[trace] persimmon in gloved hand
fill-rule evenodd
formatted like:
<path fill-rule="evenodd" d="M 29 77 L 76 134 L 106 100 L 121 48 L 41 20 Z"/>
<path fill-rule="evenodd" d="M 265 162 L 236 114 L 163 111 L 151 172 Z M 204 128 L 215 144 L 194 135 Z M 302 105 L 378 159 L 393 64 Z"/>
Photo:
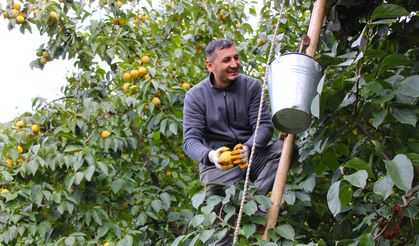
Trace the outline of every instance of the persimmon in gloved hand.
<path fill-rule="evenodd" d="M 249 154 L 249 150 L 248 147 L 242 144 L 237 144 L 231 153 L 231 160 L 235 166 L 240 164 L 240 168 L 243 169 L 247 167 L 248 165 Z"/>
<path fill-rule="evenodd" d="M 217 168 L 221 170 L 228 170 L 234 167 L 234 165 L 231 159 L 231 155 L 230 157 L 231 152 L 229 148 L 224 146 L 219 148 L 216 150 L 211 150 L 208 155 L 209 160 L 213 163 L 214 163 Z"/>

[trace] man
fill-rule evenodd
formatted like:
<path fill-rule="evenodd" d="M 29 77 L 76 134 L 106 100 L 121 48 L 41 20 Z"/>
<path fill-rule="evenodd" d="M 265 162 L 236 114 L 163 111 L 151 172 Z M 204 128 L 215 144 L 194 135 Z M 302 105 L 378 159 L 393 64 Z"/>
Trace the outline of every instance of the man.
<path fill-rule="evenodd" d="M 191 158 L 199 163 L 200 180 L 206 189 L 206 196 L 215 195 L 224 195 L 225 188 L 245 178 L 249 156 L 252 149 L 260 102 L 261 86 L 259 81 L 248 76 L 240 74 L 240 58 L 236 47 L 231 41 L 224 39 L 216 39 L 208 44 L 206 48 L 206 59 L 205 63 L 210 75 L 187 92 L 184 100 L 183 133 L 183 146 L 186 154 Z M 254 183 L 258 194 L 266 195 L 271 189 L 274 181 L 282 147 L 283 141 L 279 141 L 269 145 L 273 132 L 273 127 L 267 105 L 264 101 L 256 142 L 254 158 L 252 162 L 250 178 Z M 231 150 L 231 160 L 222 157 L 222 153 Z"/>

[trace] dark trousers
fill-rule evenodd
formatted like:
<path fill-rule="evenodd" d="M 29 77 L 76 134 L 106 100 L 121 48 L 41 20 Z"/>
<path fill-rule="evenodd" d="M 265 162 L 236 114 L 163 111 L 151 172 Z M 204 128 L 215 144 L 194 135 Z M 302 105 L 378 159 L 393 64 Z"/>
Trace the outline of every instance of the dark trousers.
<path fill-rule="evenodd" d="M 256 187 L 256 194 L 261 195 L 265 195 L 272 189 L 275 179 L 283 144 L 283 140 L 279 140 L 263 149 L 255 151 L 253 158 L 249 177 Z M 213 195 L 225 196 L 225 190 L 227 187 L 235 184 L 241 180 L 244 180 L 246 176 L 247 168 L 242 170 L 237 166 L 229 170 L 219 170 L 214 166 L 208 167 L 206 166 L 200 173 L 200 179 L 206 190 L 206 197 Z M 210 245 L 216 246 L 231 245 L 233 241 L 232 235 L 228 235 Z M 217 214 L 222 206 L 215 206 L 214 210 Z"/>

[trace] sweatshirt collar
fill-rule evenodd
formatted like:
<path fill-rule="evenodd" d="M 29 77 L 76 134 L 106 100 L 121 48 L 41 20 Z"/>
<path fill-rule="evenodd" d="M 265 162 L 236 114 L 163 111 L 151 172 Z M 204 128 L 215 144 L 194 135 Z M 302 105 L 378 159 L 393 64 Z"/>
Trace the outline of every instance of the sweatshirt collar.
<path fill-rule="evenodd" d="M 232 81 L 226 89 L 224 90 L 216 88 L 215 88 L 213 83 L 214 81 L 214 75 L 211 71 L 208 79 L 209 83 L 209 85 L 214 89 L 223 91 L 227 91 L 231 89 L 237 80 L 240 76 L 239 74 L 239 76 L 236 80 Z"/>

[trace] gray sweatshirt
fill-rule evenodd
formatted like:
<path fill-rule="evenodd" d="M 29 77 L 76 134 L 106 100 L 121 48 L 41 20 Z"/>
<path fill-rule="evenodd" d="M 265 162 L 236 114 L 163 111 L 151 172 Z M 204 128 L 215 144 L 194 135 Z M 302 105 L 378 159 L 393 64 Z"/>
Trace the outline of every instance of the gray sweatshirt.
<path fill-rule="evenodd" d="M 194 160 L 202 164 L 209 165 L 213 165 L 208 159 L 209 151 L 214 150 L 222 146 L 226 146 L 232 149 L 236 144 L 241 143 L 252 149 L 254 131 L 256 127 L 260 99 L 261 85 L 259 81 L 248 76 L 241 75 L 225 90 L 214 88 L 210 81 L 213 77 L 212 73 L 210 77 L 202 81 L 187 92 L 184 100 L 183 117 L 183 147 L 187 155 Z M 271 138 L 273 133 L 273 127 L 269 111 L 264 101 L 255 149 L 262 148 L 267 145 Z"/>

